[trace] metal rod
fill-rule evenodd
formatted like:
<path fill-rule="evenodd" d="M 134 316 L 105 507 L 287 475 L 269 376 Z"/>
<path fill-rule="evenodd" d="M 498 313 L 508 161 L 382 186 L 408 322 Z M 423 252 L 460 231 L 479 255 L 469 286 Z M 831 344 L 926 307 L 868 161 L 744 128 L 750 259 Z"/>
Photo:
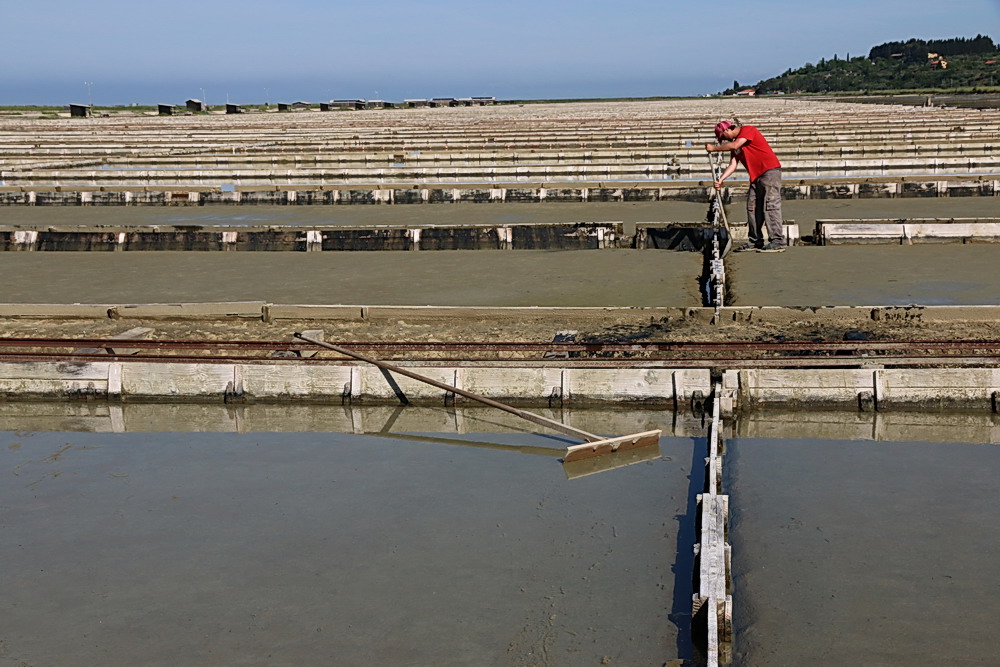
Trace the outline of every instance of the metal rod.
<path fill-rule="evenodd" d="M 556 353 L 579 352 L 591 353 L 621 352 L 754 351 L 828 351 L 937 350 L 1000 350 L 1000 339 L 977 339 L 935 340 L 918 338 L 904 340 L 830 341 L 787 340 L 782 342 L 741 340 L 707 341 L 637 341 L 625 343 L 603 342 L 514 342 L 471 343 L 467 342 L 361 341 L 339 342 L 354 348 L 399 352 L 552 352 Z M 92 347 L 96 348 L 119 347 L 155 350 L 201 350 L 208 351 L 227 350 L 272 352 L 277 351 L 294 351 L 308 347 L 283 341 L 258 340 L 236 341 L 121 339 L 106 338 L 0 338 L 0 348 L 69 348 Z"/>
<path fill-rule="evenodd" d="M 715 197 L 715 203 L 727 232 L 731 231 L 730 230 L 727 218 L 721 196 L 721 189 L 714 189 L 714 183 L 713 185 L 713 189 Z M 713 182 L 719 179 L 718 168 L 718 160 L 713 158 L 712 154 L 707 154 L 712 170 L 713 178 Z"/>
<path fill-rule="evenodd" d="M 515 415 L 540 425 L 546 426 L 562 433 L 583 439 L 589 442 L 596 442 L 604 440 L 604 438 L 566 425 L 562 423 L 531 412 L 519 409 L 419 374 L 404 368 L 362 355 L 351 350 L 323 341 L 313 339 L 296 332 L 293 337 L 337 352 L 344 355 L 369 363 L 381 368 L 425 383 L 438 388 L 479 402 Z"/>

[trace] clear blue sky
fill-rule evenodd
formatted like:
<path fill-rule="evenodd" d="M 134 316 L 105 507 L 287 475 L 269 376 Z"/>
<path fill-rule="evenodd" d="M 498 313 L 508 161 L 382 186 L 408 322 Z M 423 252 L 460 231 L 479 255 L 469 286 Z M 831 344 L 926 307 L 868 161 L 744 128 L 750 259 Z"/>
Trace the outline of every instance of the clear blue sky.
<path fill-rule="evenodd" d="M 202 95 L 209 104 L 250 103 L 345 98 L 400 100 L 412 97 L 494 95 L 500 98 L 547 98 L 694 95 L 721 91 L 737 80 L 747 84 L 823 58 L 866 55 L 873 45 L 893 40 L 973 37 L 981 32 L 1000 42 L 1000 0 L 878 0 L 709 2 L 705 0 L 514 0 L 484 3 L 469 0 L 202 0 L 5 0 L 3 4 L 3 65 L 0 69 L 0 105 L 86 103 L 89 93 L 95 105 L 176 103 Z"/>

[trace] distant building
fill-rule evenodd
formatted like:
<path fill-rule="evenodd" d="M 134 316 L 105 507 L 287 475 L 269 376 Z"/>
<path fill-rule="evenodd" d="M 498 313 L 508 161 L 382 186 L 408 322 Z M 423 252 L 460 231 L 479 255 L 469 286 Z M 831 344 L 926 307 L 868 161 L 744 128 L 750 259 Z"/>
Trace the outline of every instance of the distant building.
<path fill-rule="evenodd" d="M 740 96 L 755 96 L 757 92 L 753 89 L 748 88 L 737 92 L 736 91 L 735 95 Z"/>
<path fill-rule="evenodd" d="M 458 101 L 454 98 L 432 98 L 430 101 L 429 106 L 434 107 L 451 107 L 458 106 Z"/>
<path fill-rule="evenodd" d="M 92 105 L 74 104 L 70 104 L 69 109 L 71 117 L 88 117 L 92 116 Z"/>
<path fill-rule="evenodd" d="M 491 105 L 496 104 L 496 100 L 495 96 L 474 96 L 470 99 L 474 102 L 473 103 L 480 106 Z"/>
<path fill-rule="evenodd" d="M 341 100 L 331 100 L 330 103 L 331 108 L 357 110 L 364 110 L 366 104 L 365 100 L 359 99 L 343 99 Z"/>
<path fill-rule="evenodd" d="M 227 103 L 226 106 L 226 114 L 240 114 L 246 111 L 241 107 L 239 105 Z"/>
<path fill-rule="evenodd" d="M 312 106 L 309 102 L 301 101 L 293 102 L 291 106 L 294 109 L 308 109 Z"/>
<path fill-rule="evenodd" d="M 416 98 L 412 99 L 404 99 L 404 105 L 409 108 L 426 107 L 430 105 L 429 100 L 421 98 Z"/>
<path fill-rule="evenodd" d="M 291 104 L 287 103 L 278 103 L 277 108 L 279 112 L 283 112 L 290 111 Z"/>
<path fill-rule="evenodd" d="M 368 100 L 365 104 L 365 109 L 382 109 L 393 106 L 389 103 L 388 103 L 383 100 Z"/>
<path fill-rule="evenodd" d="M 163 104 L 158 104 L 158 115 L 174 115 L 175 111 L 175 105 Z"/>
<path fill-rule="evenodd" d="M 192 111 L 201 112 L 208 111 L 208 107 L 205 103 L 200 100 L 196 99 L 188 99 L 186 102 L 186 109 Z"/>

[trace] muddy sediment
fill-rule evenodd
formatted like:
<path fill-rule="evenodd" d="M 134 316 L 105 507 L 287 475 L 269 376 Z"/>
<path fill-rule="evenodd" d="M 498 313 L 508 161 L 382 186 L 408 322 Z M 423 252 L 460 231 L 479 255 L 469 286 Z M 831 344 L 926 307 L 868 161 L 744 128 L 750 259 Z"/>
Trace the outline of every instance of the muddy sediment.
<path fill-rule="evenodd" d="M 5 289 L 0 301 L 11 303 L 163 303 L 259 300 L 275 303 L 405 305 L 696 307 L 702 304 L 697 282 L 702 268 L 700 254 L 653 250 L 604 249 L 576 251 L 286 252 L 141 252 L 107 253 L 65 252 L 5 253 L 0 273 Z M 549 341 L 558 330 L 578 330 L 581 338 L 667 340 L 838 340 L 858 328 L 880 339 L 996 338 L 992 322 L 847 322 L 840 324 L 811 319 L 805 310 L 799 321 L 777 325 L 758 322 L 725 323 L 722 327 L 684 318 L 621 321 L 612 314 L 602 318 L 517 321 L 503 314 L 478 319 L 365 321 L 256 321 L 22 320 L 7 318 L 0 322 L 0 334 L 8 336 L 96 337 L 113 335 L 134 326 L 153 326 L 159 338 L 253 339 L 286 340 L 294 331 L 321 327 L 331 339 L 442 341 L 510 340 Z M 727 258 L 731 305 L 789 305 L 998 304 L 994 245 L 936 245 L 794 247 L 781 254 L 736 253 Z M 301 223 L 446 224 L 539 221 L 623 220 L 627 222 L 696 219 L 705 215 L 704 205 L 674 202 L 613 204 L 437 205 L 398 207 L 263 207 L 223 209 L 13 209 L 4 212 L 20 223 L 79 219 L 85 225 L 128 214 L 130 224 L 178 223 L 196 213 L 205 222 Z M 796 219 L 804 235 L 818 218 L 882 217 L 974 217 L 994 214 L 995 198 L 785 201 L 785 217 Z"/>

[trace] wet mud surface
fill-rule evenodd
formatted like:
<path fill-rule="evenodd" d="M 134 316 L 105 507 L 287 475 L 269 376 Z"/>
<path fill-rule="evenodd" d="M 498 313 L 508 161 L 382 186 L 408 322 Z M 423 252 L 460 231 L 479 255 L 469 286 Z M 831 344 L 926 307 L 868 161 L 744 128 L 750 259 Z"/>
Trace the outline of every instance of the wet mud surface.
<path fill-rule="evenodd" d="M 4 536 L 4 594 L 0 600 L 0 658 L 11 665 L 207 665 L 211 664 L 616 665 L 665 664 L 687 649 L 690 578 L 692 438 L 664 438 L 660 459 L 568 481 L 557 458 L 333 433 L 143 434 L 4 432 L 0 434 L 0 504 Z M 564 439 L 533 435 L 483 433 L 461 438 L 560 448 Z"/>
<path fill-rule="evenodd" d="M 0 267 L 5 303 L 160 303 L 259 300 L 280 303 L 392 305 L 575 306 L 698 306 L 703 302 L 698 285 L 703 263 L 700 254 L 653 250 L 608 249 L 579 251 L 285 252 L 6 252 Z M 794 247 L 781 254 L 732 254 L 727 258 L 730 305 L 877 305 L 996 304 L 997 288 L 993 245 L 943 245 Z M 716 327 L 684 320 L 626 325 L 613 317 L 574 321 L 570 318 L 519 323 L 503 316 L 476 321 L 292 322 L 180 322 L 36 320 L 0 320 L 0 334 L 8 336 L 110 336 L 135 326 L 153 326 L 157 338 L 286 339 L 297 329 L 323 328 L 331 340 L 403 340 L 426 341 L 524 340 L 549 341 L 559 330 L 577 330 L 582 338 L 598 340 L 839 340 L 859 326 L 811 322 L 806 312 L 801 322 L 782 325 L 750 324 Z M 627 228 L 637 222 L 704 220 L 705 205 L 687 202 L 645 202 L 614 204 L 540 204 L 193 208 L 10 207 L 2 212 L 7 223 L 151 224 L 189 222 L 396 224 L 442 224 L 624 220 Z M 996 216 L 997 198 L 970 198 L 813 200 L 784 202 L 786 219 L 796 219 L 803 235 L 810 234 L 816 218 L 971 217 Z M 892 324 L 871 322 L 861 327 L 874 338 L 996 338 L 990 323 Z M 743 219 L 739 200 L 730 207 L 733 221 Z"/>
<path fill-rule="evenodd" d="M 806 246 L 790 248 L 783 253 L 735 253 L 727 260 L 731 305 L 776 305 L 791 306 L 814 305 L 1000 305 L 1000 274 L 995 269 L 1000 247 L 994 244 L 921 244 L 917 245 Z"/>
<path fill-rule="evenodd" d="M 614 250 L 551 251 L 323 252 L 306 253 L 260 252 L 7 253 L 0 264 L 0 279 L 7 286 L 1 299 L 8 303 L 143 303 L 249 301 L 261 300 L 286 304 L 325 304 L 483 306 L 699 306 L 698 281 L 703 260 L 699 254 L 618 249 Z"/>
<path fill-rule="evenodd" d="M 868 442 L 825 440 L 730 439 L 726 463 L 731 504 L 731 542 L 734 546 L 735 664 L 751 667 L 798 665 L 986 665 L 996 663 L 995 638 L 987 631 L 1000 611 L 1000 584 L 995 575 L 994 555 L 1000 547 L 994 509 L 1000 500 L 1000 450 L 995 445 L 916 442 Z"/>

